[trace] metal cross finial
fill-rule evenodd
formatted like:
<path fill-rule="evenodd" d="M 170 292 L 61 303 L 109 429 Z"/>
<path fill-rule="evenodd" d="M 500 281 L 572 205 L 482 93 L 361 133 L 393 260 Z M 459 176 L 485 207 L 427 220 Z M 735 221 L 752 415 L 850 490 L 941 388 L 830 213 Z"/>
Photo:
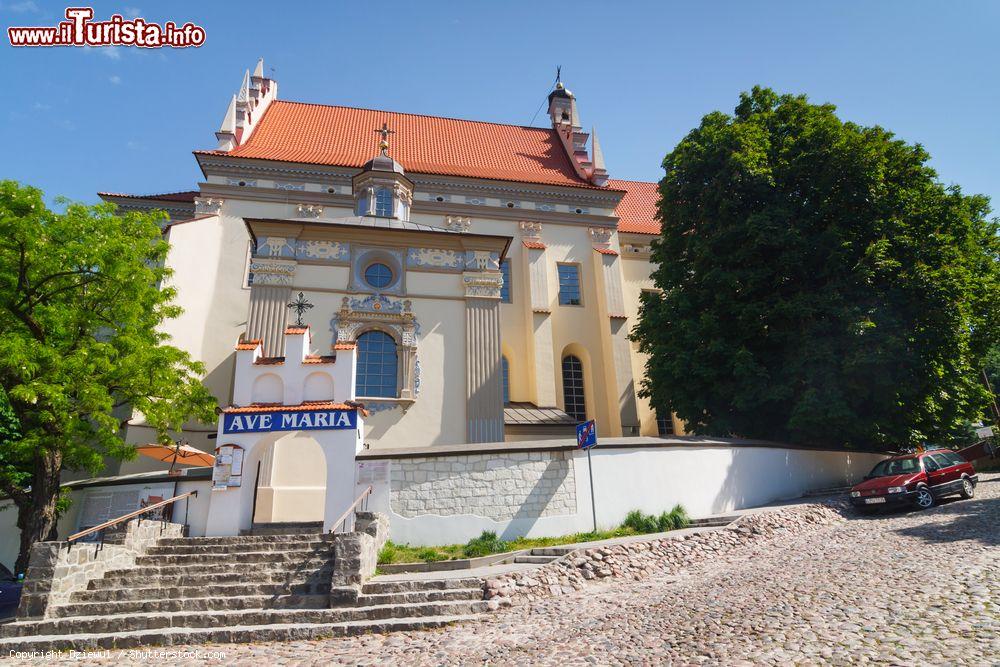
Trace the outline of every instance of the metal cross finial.
<path fill-rule="evenodd" d="M 313 305 L 304 298 L 303 292 L 299 292 L 298 297 L 295 301 L 288 303 L 287 307 L 295 310 L 297 316 L 296 319 L 296 326 L 300 327 L 305 326 L 302 320 L 302 317 L 305 311 L 314 307 Z"/>
<path fill-rule="evenodd" d="M 381 136 L 381 140 L 379 143 L 379 147 L 383 154 L 383 155 L 387 155 L 387 151 L 389 147 L 388 139 L 390 134 L 394 134 L 396 132 L 389 129 L 387 123 L 384 121 L 382 128 L 375 130 L 375 133 Z"/>
<path fill-rule="evenodd" d="M 560 65 L 558 66 L 557 67 L 557 72 L 556 83 L 560 83 L 561 81 L 561 65 Z"/>

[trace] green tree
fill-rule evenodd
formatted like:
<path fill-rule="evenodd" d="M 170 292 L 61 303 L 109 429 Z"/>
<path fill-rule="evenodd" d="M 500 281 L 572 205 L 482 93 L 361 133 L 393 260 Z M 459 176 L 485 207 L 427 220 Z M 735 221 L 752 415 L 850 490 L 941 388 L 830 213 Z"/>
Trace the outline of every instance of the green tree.
<path fill-rule="evenodd" d="M 767 88 L 743 94 L 733 116 L 713 111 L 664 159 L 665 176 L 660 185 L 662 233 L 653 245 L 654 281 L 662 294 L 645 296 L 633 337 L 649 357 L 643 391 L 655 407 L 675 411 L 694 433 L 745 436 L 831 446 L 870 446 L 887 449 L 939 439 L 964 420 L 980 417 L 987 401 L 980 377 L 984 355 L 1000 335 L 1000 242 L 997 221 L 989 219 L 989 200 L 939 183 L 922 146 L 907 144 L 880 127 L 864 127 L 839 120 L 832 105 L 811 105 L 804 96 L 779 95 Z"/>
<path fill-rule="evenodd" d="M 161 285 L 168 272 L 163 266 L 168 246 L 161 236 L 158 214 L 116 214 L 112 205 L 88 206 L 67 203 L 64 214 L 46 208 L 39 190 L 3 180 L 0 184 L 0 387 L 7 396 L 13 419 L 4 422 L 5 437 L 0 437 L 0 490 L 15 502 L 21 536 L 16 571 L 24 572 L 32 543 L 48 537 L 58 513 L 62 470 L 85 470 L 95 474 L 108 458 L 134 457 L 134 448 L 122 441 L 121 430 L 134 415 L 156 429 L 164 442 L 189 419 L 212 421 L 215 402 L 199 380 L 204 369 L 184 352 L 167 344 L 160 324 L 181 312 L 172 302 L 175 290 Z"/>

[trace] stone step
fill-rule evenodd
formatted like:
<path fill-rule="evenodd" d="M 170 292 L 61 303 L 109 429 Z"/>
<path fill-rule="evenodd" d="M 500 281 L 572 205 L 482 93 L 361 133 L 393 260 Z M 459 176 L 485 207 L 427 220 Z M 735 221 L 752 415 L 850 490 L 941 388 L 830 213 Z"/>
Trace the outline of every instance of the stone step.
<path fill-rule="evenodd" d="M 54 651 L 110 649 L 155 645 L 160 646 L 213 643 L 256 643 L 270 641 L 289 641 L 302 640 L 438 628 L 459 622 L 474 620 L 477 616 L 469 614 L 459 614 L 412 618 L 392 618 L 333 623 L 309 623 L 250 625 L 209 628 L 191 628 L 181 626 L 140 631 L 89 633 L 77 633 L 66 635 L 41 635 L 0 639 L 0 654 L 7 655 L 11 651 Z"/>
<path fill-rule="evenodd" d="M 256 523 L 253 524 L 249 534 L 256 536 L 266 536 L 309 533 L 312 534 L 322 533 L 323 525 L 322 521 L 315 522 L 290 522 Z"/>
<path fill-rule="evenodd" d="M 444 601 L 479 601 L 483 599 L 483 591 L 481 587 L 475 588 L 461 588 L 438 590 L 427 590 L 391 593 L 365 594 L 360 594 L 355 605 L 359 606 L 369 606 L 395 604 L 409 604 Z"/>
<path fill-rule="evenodd" d="M 181 575 L 194 573 L 203 574 L 234 574 L 245 573 L 251 570 L 255 573 L 269 572 L 274 573 L 302 573 L 314 571 L 330 566 L 333 562 L 333 557 L 303 559 L 292 562 L 271 563 L 267 562 L 254 563 L 251 569 L 236 561 L 220 561 L 202 564 L 198 564 L 197 568 L 192 568 L 191 564 L 147 565 L 137 568 L 111 570 L 105 573 L 105 577 L 118 577 L 142 573 L 152 576 L 163 575 Z"/>
<path fill-rule="evenodd" d="M 146 555 L 156 555 L 239 554 L 254 552 L 304 552 L 329 553 L 332 549 L 332 542 L 321 540 L 301 541 L 259 542 L 244 544 L 176 544 L 152 546 L 146 551 Z"/>
<path fill-rule="evenodd" d="M 88 586 L 88 590 L 99 590 L 141 587 L 164 587 L 248 583 L 303 583 L 315 581 L 329 581 L 333 570 L 332 563 L 325 563 L 321 567 L 303 570 L 293 569 L 254 569 L 237 572 L 223 572 L 207 573 L 188 570 L 183 574 L 161 574 L 151 575 L 144 569 L 117 571 L 125 573 L 91 580 Z"/>
<path fill-rule="evenodd" d="M 415 619 L 438 616 L 465 615 L 485 612 L 488 608 L 487 603 L 482 601 L 461 601 L 413 604 L 317 609 L 262 609 L 122 614 L 42 619 L 30 621 L 20 621 L 0 626 L 0 638 L 86 634 L 133 632 L 170 628 L 214 628 L 287 624 L 322 624 L 347 623 L 385 619 Z M 4 653 L 4 646 L 0 645 L 0 654 Z"/>
<path fill-rule="evenodd" d="M 102 601 L 90 602 L 74 602 L 53 607 L 50 612 L 54 617 L 63 618 L 120 614 L 235 610 L 280 608 L 291 609 L 321 609 L 329 607 L 329 584 L 326 584 L 327 592 L 320 594 L 296 594 L 258 595 L 234 597 L 208 597 Z"/>
<path fill-rule="evenodd" d="M 728 516 L 710 517 L 698 519 L 689 520 L 688 527 L 715 527 L 728 525 L 737 519 L 739 515 L 732 515 Z"/>
<path fill-rule="evenodd" d="M 192 545 L 234 545 L 257 544 L 274 544 L 300 542 L 323 541 L 329 542 L 333 540 L 333 534 L 300 533 L 302 534 L 260 535 L 202 537 L 186 537 L 164 538 L 159 539 L 156 545 L 163 546 Z"/>
<path fill-rule="evenodd" d="M 559 559 L 559 556 L 533 555 L 521 555 L 514 558 L 513 562 L 517 564 L 546 564 Z"/>
<path fill-rule="evenodd" d="M 325 555 L 332 558 L 332 550 L 327 554 L 316 551 L 296 549 L 281 551 L 256 551 L 235 553 L 207 554 L 144 555 L 136 558 L 135 565 L 140 566 L 191 565 L 197 565 L 221 563 L 231 563 L 245 565 L 261 563 L 279 564 L 278 563 L 294 564 L 300 561 Z"/>
<path fill-rule="evenodd" d="M 198 586 L 124 588 L 116 589 L 105 589 L 78 591 L 71 594 L 70 602 L 114 602 L 165 599 L 179 599 L 201 597 L 228 597 L 270 595 L 289 595 L 328 594 L 330 590 L 330 581 L 321 582 L 297 583 L 290 584 L 252 583 L 241 583 Z"/>
<path fill-rule="evenodd" d="M 370 580 L 362 586 L 362 594 L 405 593 L 403 592 L 438 590 L 482 588 L 483 581 L 474 577 L 466 577 L 462 578 L 424 579 L 390 580 Z"/>
<path fill-rule="evenodd" d="M 573 549 L 568 547 L 542 547 L 530 549 L 530 555 L 535 556 L 550 556 L 561 557 L 573 551 Z"/>

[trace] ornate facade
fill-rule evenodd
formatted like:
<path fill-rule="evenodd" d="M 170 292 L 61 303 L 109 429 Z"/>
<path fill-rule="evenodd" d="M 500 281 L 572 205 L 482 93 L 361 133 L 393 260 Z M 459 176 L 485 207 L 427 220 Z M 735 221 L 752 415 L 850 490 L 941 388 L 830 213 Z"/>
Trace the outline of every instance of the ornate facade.
<path fill-rule="evenodd" d="M 292 313 L 288 306 L 299 292 L 310 307 L 300 315 L 311 332 L 312 355 L 336 355 L 338 344 L 357 346 L 358 398 L 369 410 L 364 438 L 367 448 L 396 448 L 571 436 L 577 418 L 596 418 L 600 436 L 658 435 L 680 430 L 670 415 L 657 415 L 638 394 L 644 362 L 627 335 L 637 316 L 640 292 L 651 287 L 647 248 L 656 233 L 655 184 L 610 180 L 596 134 L 582 132 L 576 98 L 560 83 L 549 97 L 550 128 L 533 128 L 279 101 L 277 83 L 264 76 L 261 62 L 228 106 L 215 149 L 194 152 L 205 178 L 193 192 L 143 196 L 101 193 L 124 209 L 167 209 L 172 279 L 185 313 L 167 325 L 172 339 L 208 366 L 205 382 L 225 406 L 234 397 L 233 348 L 238 341 L 261 341 L 263 358 L 281 362 Z M 126 435 L 131 442 L 146 441 L 149 431 L 137 420 Z M 212 450 L 213 443 L 196 429 L 187 434 L 191 443 Z M 281 478 L 277 462 L 266 478 Z M 126 464 L 122 472 L 138 470 L 141 463 Z"/>

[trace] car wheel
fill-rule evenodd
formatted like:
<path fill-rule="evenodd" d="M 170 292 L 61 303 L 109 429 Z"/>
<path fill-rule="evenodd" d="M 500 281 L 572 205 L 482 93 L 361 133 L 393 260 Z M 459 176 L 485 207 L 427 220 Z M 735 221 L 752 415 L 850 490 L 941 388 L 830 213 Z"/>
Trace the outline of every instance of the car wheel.
<path fill-rule="evenodd" d="M 934 506 L 935 500 L 933 495 L 926 486 L 918 488 L 915 496 L 914 503 L 917 508 L 921 510 L 925 510 Z"/>
<path fill-rule="evenodd" d="M 972 482 L 968 477 L 963 477 L 962 482 L 960 494 L 962 498 L 967 499 L 973 499 L 975 492 L 975 486 Z"/>

